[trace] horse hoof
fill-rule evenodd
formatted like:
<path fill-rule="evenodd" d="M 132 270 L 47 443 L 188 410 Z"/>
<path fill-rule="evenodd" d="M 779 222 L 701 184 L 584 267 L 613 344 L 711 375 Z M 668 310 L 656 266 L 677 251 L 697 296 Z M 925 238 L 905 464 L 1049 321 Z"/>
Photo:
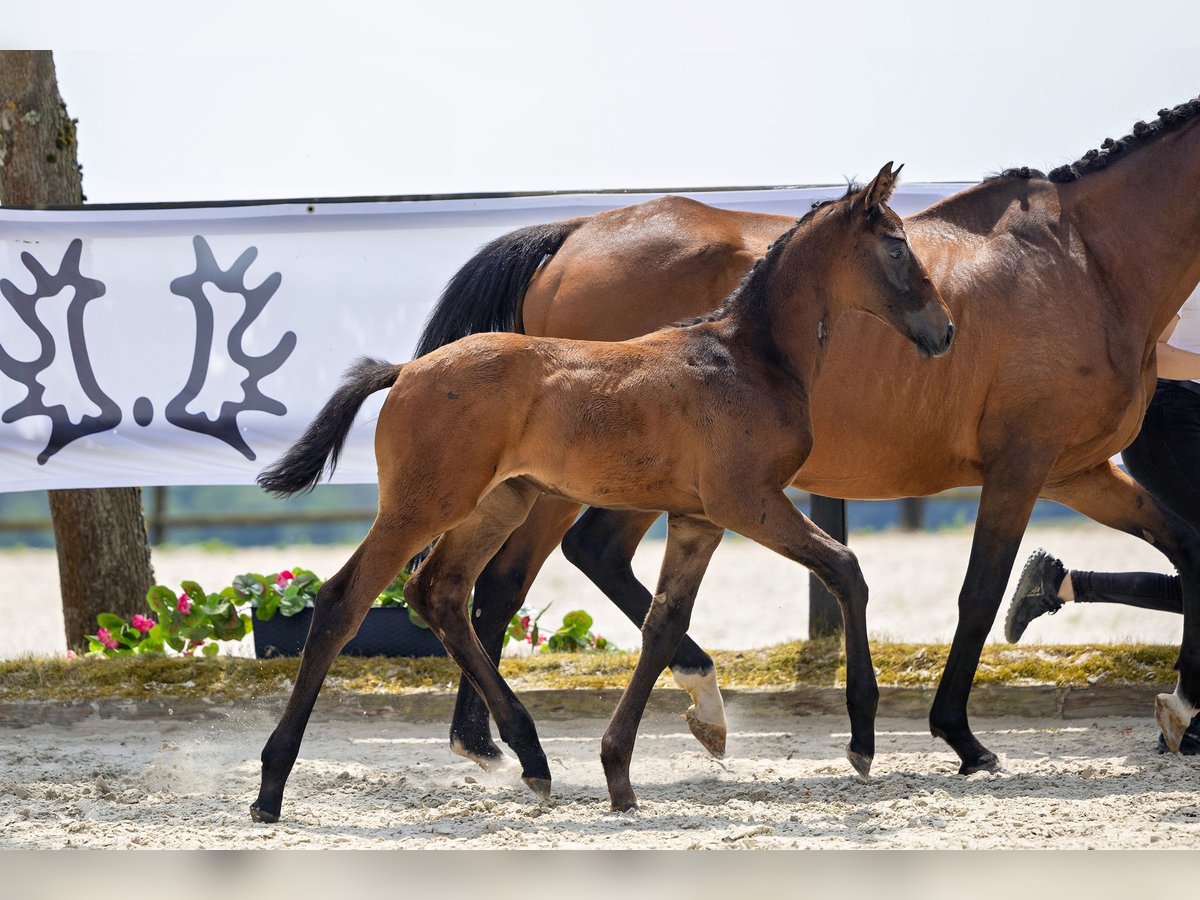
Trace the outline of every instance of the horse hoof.
<path fill-rule="evenodd" d="M 473 762 L 485 771 L 491 772 L 503 769 L 514 760 L 495 747 L 478 751 L 471 750 L 459 740 L 451 739 L 451 751 L 457 755 Z"/>
<path fill-rule="evenodd" d="M 847 744 L 846 751 L 847 758 L 863 782 L 868 781 L 871 767 L 873 762 L 873 755 L 864 754 L 855 751 Z"/>
<path fill-rule="evenodd" d="M 989 751 L 986 751 L 975 760 L 970 762 L 963 762 L 959 770 L 958 774 L 964 776 L 974 774 L 978 772 L 984 772 L 995 773 L 999 771 L 1000 765 L 998 757 Z"/>
<path fill-rule="evenodd" d="M 524 782 L 540 799 L 549 799 L 551 792 L 551 779 L 538 777 L 522 777 Z"/>
<path fill-rule="evenodd" d="M 1178 753 L 1185 733 L 1190 723 L 1191 716 L 1184 713 L 1183 705 L 1176 694 L 1158 694 L 1155 703 L 1155 716 L 1168 748 L 1173 753 Z"/>
<path fill-rule="evenodd" d="M 713 723 L 700 720 L 695 713 L 696 706 L 692 706 L 685 712 L 685 718 L 692 733 L 699 742 L 713 757 L 720 759 L 725 757 L 727 730 L 724 724 Z"/>
<path fill-rule="evenodd" d="M 250 812 L 252 820 L 256 822 L 271 824 L 278 822 L 279 818 L 279 813 L 273 813 L 261 808 L 257 804 L 250 806 Z"/>
<path fill-rule="evenodd" d="M 635 795 L 631 794 L 611 797 L 611 810 L 614 812 L 630 812 L 638 809 L 638 803 Z"/>

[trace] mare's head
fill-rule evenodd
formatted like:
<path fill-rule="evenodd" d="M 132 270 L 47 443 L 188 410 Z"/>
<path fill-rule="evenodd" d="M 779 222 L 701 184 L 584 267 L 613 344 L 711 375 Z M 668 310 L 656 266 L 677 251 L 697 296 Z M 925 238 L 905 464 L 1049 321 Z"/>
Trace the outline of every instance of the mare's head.
<path fill-rule="evenodd" d="M 878 318 L 909 339 L 927 356 L 941 356 L 951 348 L 954 328 L 949 311 L 922 263 L 912 252 L 901 218 L 886 205 L 896 185 L 901 167 L 893 170 L 889 161 L 866 187 L 851 193 L 839 203 L 831 205 L 830 214 L 843 216 L 846 233 L 840 236 L 844 244 L 838 250 L 837 292 L 849 308 L 859 309 Z"/>

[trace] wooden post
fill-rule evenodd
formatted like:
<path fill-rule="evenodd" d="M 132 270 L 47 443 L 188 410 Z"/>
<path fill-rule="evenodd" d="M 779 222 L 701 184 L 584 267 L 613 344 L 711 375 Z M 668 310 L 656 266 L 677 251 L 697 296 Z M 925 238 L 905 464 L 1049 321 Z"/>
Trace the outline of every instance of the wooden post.
<path fill-rule="evenodd" d="M 810 573 L 809 638 L 813 639 L 838 634 L 843 626 L 841 610 L 837 601 L 820 579 Z M 810 519 L 832 537 L 843 543 L 847 543 L 847 517 L 845 500 L 829 498 L 813 494 L 810 498 Z"/>
<path fill-rule="evenodd" d="M 900 505 L 899 526 L 902 531 L 920 531 L 924 529 L 925 517 L 925 506 L 926 498 L 922 497 L 901 498 Z"/>

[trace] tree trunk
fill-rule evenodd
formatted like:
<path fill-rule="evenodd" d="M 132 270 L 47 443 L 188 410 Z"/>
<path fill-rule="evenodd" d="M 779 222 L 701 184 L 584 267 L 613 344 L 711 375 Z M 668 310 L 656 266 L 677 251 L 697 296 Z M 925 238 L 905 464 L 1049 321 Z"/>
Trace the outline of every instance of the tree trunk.
<path fill-rule="evenodd" d="M 128 619 L 135 612 L 143 612 L 145 594 L 154 581 L 139 488 L 50 491 L 50 505 L 55 534 L 67 645 L 78 648 L 96 628 L 97 613 L 111 611 Z M 39 207 L 83 203 L 81 170 L 77 159 L 76 122 L 70 118 L 58 90 L 52 56 L 49 51 L 0 51 L 0 204 Z"/>

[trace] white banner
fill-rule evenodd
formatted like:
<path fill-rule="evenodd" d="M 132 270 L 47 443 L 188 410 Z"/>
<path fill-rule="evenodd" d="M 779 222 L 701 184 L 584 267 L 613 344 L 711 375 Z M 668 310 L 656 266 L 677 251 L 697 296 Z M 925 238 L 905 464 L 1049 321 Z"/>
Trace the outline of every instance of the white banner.
<path fill-rule="evenodd" d="M 337 385 L 348 363 L 364 354 L 401 362 L 410 358 L 422 325 L 446 281 L 483 244 L 512 229 L 642 202 L 656 193 L 378 201 L 354 201 L 58 211 L 0 210 L 0 492 L 51 488 L 194 484 L 247 484 L 298 437 Z M 799 216 L 816 200 L 842 194 L 843 187 L 699 192 L 688 195 L 717 206 Z M 383 393 L 369 400 L 351 433 L 334 482 L 374 482 L 373 423 Z M 967 184 L 902 184 L 891 204 L 902 216 L 918 211 Z"/>

